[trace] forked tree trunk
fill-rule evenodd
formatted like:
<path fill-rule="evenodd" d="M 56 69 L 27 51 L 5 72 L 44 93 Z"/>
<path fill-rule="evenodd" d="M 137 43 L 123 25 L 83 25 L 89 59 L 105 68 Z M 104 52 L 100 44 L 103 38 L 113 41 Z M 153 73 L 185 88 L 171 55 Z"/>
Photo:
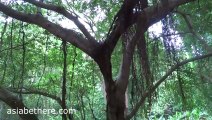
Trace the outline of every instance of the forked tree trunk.
<path fill-rule="evenodd" d="M 107 120 L 124 120 L 126 108 L 125 95 L 125 91 L 121 90 L 119 90 L 117 86 L 115 81 L 112 78 L 112 71 L 111 66 L 110 55 L 107 54 L 107 49 L 102 49 L 101 52 L 95 60 L 98 64 L 100 68 L 102 74 L 104 78 L 104 81 L 103 88 L 106 95 L 106 108 Z"/>

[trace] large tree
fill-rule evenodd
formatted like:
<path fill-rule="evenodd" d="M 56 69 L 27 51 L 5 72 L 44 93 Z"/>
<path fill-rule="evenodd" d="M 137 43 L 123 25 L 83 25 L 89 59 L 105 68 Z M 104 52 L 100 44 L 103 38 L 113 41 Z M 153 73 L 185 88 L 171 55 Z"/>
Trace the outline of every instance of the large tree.
<path fill-rule="evenodd" d="M 68 10 L 67 6 L 59 5 L 49 1 L 23 0 L 24 3 L 36 7 L 35 11 L 30 13 L 26 13 L 5 2 L 0 2 L 0 11 L 6 15 L 16 19 L 30 24 L 34 24 L 44 29 L 59 38 L 61 41 L 70 43 L 81 50 L 93 59 L 99 67 L 103 77 L 105 86 L 106 98 L 107 105 L 106 106 L 107 120 L 123 120 L 132 118 L 143 104 L 146 99 L 151 103 L 151 97 L 160 84 L 170 75 L 181 66 L 187 63 L 212 56 L 210 47 L 194 31 L 187 16 L 187 14 L 177 9 L 179 6 L 187 4 L 194 4 L 193 0 L 162 0 L 158 1 L 136 0 L 124 0 L 123 2 L 119 1 L 122 4 L 112 20 L 110 27 L 108 25 L 108 31 L 105 35 L 103 40 L 96 36 L 91 31 L 79 17 L 74 10 Z M 147 52 L 147 44 L 146 33 L 149 27 L 165 18 L 172 13 L 180 14 L 188 24 L 189 29 L 194 36 L 198 37 L 206 49 L 207 54 L 198 56 L 179 62 L 171 67 L 163 77 L 157 81 L 155 81 L 151 72 L 148 53 Z M 126 93 L 129 81 L 131 66 L 136 47 L 141 57 L 142 73 L 146 82 L 146 88 L 141 97 L 132 110 L 128 112 L 126 104 Z M 122 60 L 119 71 L 116 77 L 113 77 L 111 60 L 112 54 L 119 41 L 123 42 L 123 47 Z M 77 26 L 78 30 L 64 28 L 60 25 L 51 21 L 48 15 L 41 12 L 42 10 L 47 10 L 67 18 Z M 24 107 L 20 101 L 21 107 L 16 104 L 11 104 L 10 99 L 7 100 L 3 95 L 5 94 L 5 89 L 1 88 L 0 95 L 0 99 L 13 108 L 20 108 Z M 63 96 L 61 106 L 65 108 L 65 96 Z M 66 115 L 62 117 L 66 120 Z"/>

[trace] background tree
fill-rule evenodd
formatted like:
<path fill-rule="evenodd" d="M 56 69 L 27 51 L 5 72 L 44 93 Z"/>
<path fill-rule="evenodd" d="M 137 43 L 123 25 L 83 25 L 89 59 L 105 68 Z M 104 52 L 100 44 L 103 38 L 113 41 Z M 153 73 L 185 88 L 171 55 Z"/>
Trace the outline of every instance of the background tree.
<path fill-rule="evenodd" d="M 96 95 L 100 96 L 100 82 L 103 78 L 106 95 L 106 118 L 110 120 L 120 120 L 136 118 L 136 113 L 144 111 L 146 117 L 146 113 L 151 111 L 154 100 L 159 99 L 160 92 L 155 91 L 167 78 L 173 80 L 165 82 L 161 90 L 166 91 L 170 88 L 176 87 L 175 84 L 178 83 L 177 91 L 173 89 L 173 93 L 180 94 L 184 110 L 191 108 L 193 102 L 189 102 L 187 94 L 193 92 L 186 90 L 186 87 L 193 84 L 192 79 L 202 79 L 202 81 L 210 81 L 210 64 L 209 57 L 212 56 L 211 49 L 211 40 L 210 25 L 207 19 L 211 19 L 211 14 L 198 9 L 202 8 L 211 8 L 211 2 L 191 2 L 195 0 L 169 0 L 153 1 L 140 0 L 106 1 L 61 1 L 59 0 L 49 1 L 22 0 L 24 1 L 6 1 L 0 3 L 0 10 L 2 13 L 2 19 L 6 19 L 1 24 L 2 28 L 1 37 L 1 55 L 4 56 L 1 60 L 1 65 L 3 69 L 1 83 L 0 99 L 13 108 L 23 108 L 16 104 L 10 104 L 13 99 L 4 100 L 5 88 L 17 94 L 18 98 L 15 98 L 23 105 L 23 103 L 35 106 L 28 101 L 32 95 L 29 96 L 24 94 L 35 94 L 34 99 L 37 99 L 37 106 L 47 108 L 53 106 L 47 104 L 43 97 L 47 97 L 59 103 L 55 108 L 68 108 L 71 106 L 80 111 L 76 118 L 81 119 L 85 119 L 90 118 L 95 119 L 102 118 L 100 114 L 95 113 L 94 106 L 96 105 L 103 109 L 102 99 L 94 103 L 98 99 L 91 97 Z M 162 32 L 159 36 L 149 31 L 148 28 L 158 22 L 162 28 Z M 63 120 L 73 119 L 73 114 L 68 115 L 62 115 Z M 190 14 L 203 19 L 194 19 L 197 21 L 192 21 Z M 59 22 L 63 20 L 73 26 L 70 27 Z M 208 58 L 205 60 L 197 63 L 192 61 Z M 201 27 L 196 26 L 204 21 L 200 20 L 204 20 L 205 24 Z M 208 90 L 212 87 L 207 84 Z M 190 11 L 189 15 L 184 11 Z M 197 75 L 201 70 L 201 76 Z M 141 105 L 143 109 L 139 111 Z M 90 115 L 86 114 L 90 110 Z M 127 104 L 129 99 L 130 106 Z M 186 67 L 180 68 L 186 64 Z"/>

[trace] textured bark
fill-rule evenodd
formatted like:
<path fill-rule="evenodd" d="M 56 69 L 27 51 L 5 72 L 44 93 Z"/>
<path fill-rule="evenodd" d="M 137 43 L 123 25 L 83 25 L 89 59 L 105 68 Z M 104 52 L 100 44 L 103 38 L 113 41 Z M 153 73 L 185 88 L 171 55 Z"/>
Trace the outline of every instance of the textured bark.
<path fill-rule="evenodd" d="M 153 84 L 152 76 L 149 63 L 148 52 L 146 40 L 144 35 L 142 35 L 141 40 L 139 40 L 137 45 L 141 59 L 142 71 L 145 81 L 146 85 L 145 86 L 146 88 L 144 89 L 149 89 Z M 152 95 L 150 94 L 148 98 L 148 103 L 149 103 L 148 107 L 149 111 L 151 109 L 152 101 Z"/>
<path fill-rule="evenodd" d="M 62 109 L 66 109 L 66 93 L 67 95 L 66 90 L 66 86 L 67 78 L 66 80 L 67 74 L 67 45 L 66 41 L 63 41 L 62 45 L 63 43 L 63 57 L 64 55 L 63 62 L 63 74 L 62 78 L 63 76 L 62 85 L 62 98 L 61 96 L 62 100 L 61 98 L 62 102 Z M 63 120 L 67 120 L 67 115 L 66 114 L 62 114 L 62 118 Z"/>
<path fill-rule="evenodd" d="M 106 94 L 108 94 L 107 97 L 107 119 L 110 120 L 125 120 L 125 114 L 126 108 L 125 104 L 126 106 L 125 99 L 125 94 L 122 94 L 124 93 L 116 89 L 112 89 L 111 91 Z"/>

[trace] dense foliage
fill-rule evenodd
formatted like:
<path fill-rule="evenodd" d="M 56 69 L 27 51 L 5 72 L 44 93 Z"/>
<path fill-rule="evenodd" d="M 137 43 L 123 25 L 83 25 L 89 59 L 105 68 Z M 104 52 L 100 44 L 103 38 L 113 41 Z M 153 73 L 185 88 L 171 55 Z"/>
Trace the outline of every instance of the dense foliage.
<path fill-rule="evenodd" d="M 101 120 L 106 119 L 105 113 L 106 111 L 106 103 L 102 75 L 98 66 L 92 58 L 75 46 L 67 42 L 61 41 L 61 39 L 53 35 L 48 31 L 41 28 L 35 25 L 20 21 L 6 15 L 2 12 L 0 15 L 0 66 L 1 70 L 0 77 L 0 86 L 5 88 L 21 99 L 28 108 L 40 108 L 44 109 L 53 108 L 57 110 L 62 107 L 59 99 L 62 99 L 63 87 L 64 80 L 66 80 L 65 86 L 66 90 L 65 102 L 67 108 L 71 108 L 75 111 L 72 117 L 77 120 Z M 184 60 L 212 52 L 212 1 L 207 1 L 199 0 L 179 7 L 151 27 L 145 32 L 146 42 L 146 49 L 148 57 L 150 74 L 149 76 L 152 84 L 160 80 L 169 69 L 174 65 Z M 147 119 L 168 119 L 172 120 L 183 119 L 212 119 L 212 97 L 211 93 L 212 89 L 212 62 L 211 58 L 207 58 L 200 60 L 191 62 L 178 68 L 167 77 L 166 81 L 161 84 L 147 99 L 144 104 L 133 118 L 134 120 Z M 118 0 L 76 0 L 72 1 L 48 0 L 43 0 L 47 3 L 62 6 L 78 15 L 81 21 L 98 42 L 104 41 L 113 22 L 114 17 L 122 5 L 122 1 Z M 133 55 L 127 91 L 128 101 L 128 109 L 130 112 L 142 96 L 151 86 L 145 79 L 147 79 L 145 73 L 146 68 L 143 66 L 140 48 L 136 47 Z M 113 78 L 116 79 L 121 63 L 122 55 L 125 45 L 123 35 L 118 42 L 111 56 Z M 42 15 L 64 27 L 73 29 L 81 34 L 79 29 L 70 21 L 54 12 L 45 9 L 41 9 Z M 3 3 L 19 11 L 26 13 L 36 13 L 39 9 L 31 4 L 21 1 L 11 1 Z M 19 119 L 18 115 L 8 115 L 6 110 L 10 107 L 0 101 L 0 119 L 5 120 L 14 120 Z M 58 120 L 63 117 L 60 115 L 38 115 L 39 120 Z M 153 0 L 149 0 L 149 6 L 158 4 Z M 125 35 L 133 34 L 133 29 Z"/>

